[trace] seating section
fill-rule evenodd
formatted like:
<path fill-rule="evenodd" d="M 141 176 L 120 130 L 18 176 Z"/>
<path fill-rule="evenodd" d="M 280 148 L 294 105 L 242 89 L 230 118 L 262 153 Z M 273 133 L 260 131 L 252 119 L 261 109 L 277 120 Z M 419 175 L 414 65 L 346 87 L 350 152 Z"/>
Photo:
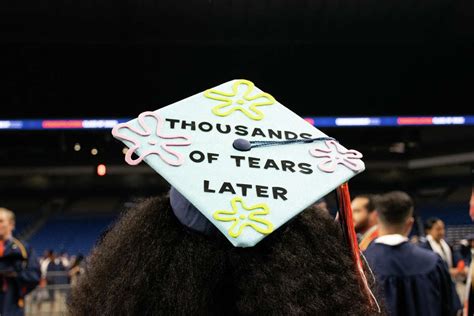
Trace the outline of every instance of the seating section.
<path fill-rule="evenodd" d="M 33 235 L 29 242 L 34 248 L 38 254 L 42 254 L 45 250 L 50 249 L 57 251 L 65 250 L 70 254 L 88 254 L 100 237 L 113 222 L 115 218 L 111 216 L 92 216 L 88 217 L 73 217 L 67 218 L 63 217 L 50 219 Z"/>
<path fill-rule="evenodd" d="M 446 228 L 446 239 L 449 243 L 453 244 L 464 238 L 469 234 L 474 232 L 474 226 L 469 214 L 469 206 L 466 202 L 465 204 L 436 205 L 427 205 L 417 208 L 417 215 L 421 217 L 422 221 L 424 221 L 430 217 L 437 217 L 444 221 Z"/>
<path fill-rule="evenodd" d="M 47 249 L 52 249 L 56 251 L 66 250 L 70 254 L 78 254 L 76 253 L 88 254 L 91 250 L 97 241 L 118 216 L 118 212 L 96 212 L 84 210 L 79 211 L 75 209 L 58 216 L 52 216 L 34 233 L 29 242 L 40 255 Z M 430 217 L 439 217 L 446 223 L 446 237 L 447 241 L 453 244 L 470 233 L 474 233 L 474 227 L 468 213 L 468 204 L 452 204 L 448 206 L 432 205 L 426 205 L 417 207 L 416 215 L 423 221 Z M 24 218 L 20 217 L 17 221 L 17 233 L 21 232 L 23 228 L 28 227 L 32 222 L 31 218 Z"/>
<path fill-rule="evenodd" d="M 416 212 L 425 220 L 430 217 L 437 217 L 443 220 L 447 226 L 456 225 L 464 225 L 473 224 L 469 216 L 469 203 L 464 204 L 451 204 L 447 206 L 445 205 L 425 205 L 421 207 L 417 208 Z"/>

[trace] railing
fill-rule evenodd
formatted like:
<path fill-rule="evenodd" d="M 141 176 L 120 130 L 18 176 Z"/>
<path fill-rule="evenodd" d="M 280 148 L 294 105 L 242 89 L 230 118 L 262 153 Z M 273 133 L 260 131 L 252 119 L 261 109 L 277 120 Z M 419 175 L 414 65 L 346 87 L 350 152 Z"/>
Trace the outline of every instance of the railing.
<path fill-rule="evenodd" d="M 25 316 L 59 316 L 68 315 L 67 308 L 67 301 L 70 295 L 72 285 L 69 283 L 60 283 L 52 281 L 49 284 L 42 281 L 39 286 L 25 297 Z M 47 279 L 54 279 L 54 277 L 59 277 L 63 278 L 68 276 L 68 272 L 49 272 Z"/>

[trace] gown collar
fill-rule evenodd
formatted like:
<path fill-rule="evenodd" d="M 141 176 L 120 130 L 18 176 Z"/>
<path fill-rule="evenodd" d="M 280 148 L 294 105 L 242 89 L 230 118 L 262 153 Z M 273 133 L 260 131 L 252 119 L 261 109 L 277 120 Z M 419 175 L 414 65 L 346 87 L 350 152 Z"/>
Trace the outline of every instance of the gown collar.
<path fill-rule="evenodd" d="M 391 235 L 386 235 L 378 237 L 375 241 L 375 243 L 379 243 L 391 246 L 395 246 L 403 243 L 408 241 L 408 238 L 402 235 L 398 234 L 389 234 Z"/>

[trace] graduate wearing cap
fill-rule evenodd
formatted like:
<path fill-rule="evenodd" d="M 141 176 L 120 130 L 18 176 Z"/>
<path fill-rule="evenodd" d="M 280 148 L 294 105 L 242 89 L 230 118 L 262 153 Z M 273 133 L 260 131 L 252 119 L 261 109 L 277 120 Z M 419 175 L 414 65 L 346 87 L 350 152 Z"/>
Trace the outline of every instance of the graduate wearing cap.
<path fill-rule="evenodd" d="M 128 211 L 104 237 L 94 251 L 85 273 L 72 293 L 71 310 L 72 315 L 115 315 L 119 314 L 148 315 L 239 315 L 243 314 L 262 315 L 274 314 L 289 315 L 364 315 L 382 312 L 367 281 L 354 230 L 347 181 L 364 170 L 361 153 L 347 149 L 336 140 L 326 135 L 292 112 L 248 80 L 233 80 L 157 110 L 144 112 L 132 121 L 115 126 L 111 133 L 129 147 L 124 160 L 131 165 L 145 162 L 171 184 L 168 195 L 148 199 Z M 307 208 L 334 189 L 338 192 L 339 214 L 337 223 L 326 211 Z"/>

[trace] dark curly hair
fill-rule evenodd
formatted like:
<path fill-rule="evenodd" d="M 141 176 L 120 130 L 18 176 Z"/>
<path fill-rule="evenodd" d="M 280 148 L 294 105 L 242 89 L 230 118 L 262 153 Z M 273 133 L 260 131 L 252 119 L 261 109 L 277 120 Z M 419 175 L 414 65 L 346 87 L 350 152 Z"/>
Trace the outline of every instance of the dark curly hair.
<path fill-rule="evenodd" d="M 326 212 L 307 210 L 251 248 L 235 248 L 221 234 L 210 237 L 190 231 L 178 222 L 171 209 L 168 198 L 160 197 L 146 200 L 124 214 L 93 251 L 85 274 L 73 290 L 68 307 L 72 315 L 366 315 L 376 313 L 369 306 L 359 287 L 349 252 L 344 245 L 340 228 Z"/>

